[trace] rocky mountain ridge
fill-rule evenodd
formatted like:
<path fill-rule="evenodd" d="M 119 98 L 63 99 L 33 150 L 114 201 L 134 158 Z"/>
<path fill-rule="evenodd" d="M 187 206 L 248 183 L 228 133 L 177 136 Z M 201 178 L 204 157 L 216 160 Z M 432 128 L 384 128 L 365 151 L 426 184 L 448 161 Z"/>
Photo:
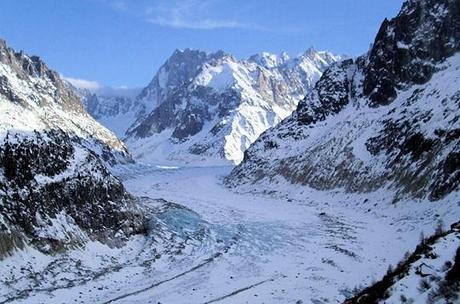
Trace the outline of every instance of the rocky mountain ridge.
<path fill-rule="evenodd" d="M 384 21 L 369 53 L 355 59 L 346 60 L 326 71 L 316 85 L 314 90 L 303 100 L 292 115 L 276 127 L 267 131 L 246 151 L 243 163 L 234 169 L 226 182 L 233 187 L 247 183 L 284 182 L 306 185 L 323 190 L 340 188 L 352 192 L 368 192 L 386 188 L 395 193 L 395 202 L 404 197 L 440 199 L 458 190 L 460 171 L 458 159 L 460 154 L 459 130 L 460 80 L 460 42 L 459 29 L 460 3 L 454 0 L 432 1 L 418 1 L 412 0 L 404 3 L 400 13 L 393 19 Z"/>
<path fill-rule="evenodd" d="M 267 53 L 257 54 L 246 60 L 238 60 L 233 56 L 222 51 L 210 54 L 196 50 L 185 49 L 175 51 L 168 61 L 162 66 L 149 85 L 143 89 L 138 98 L 143 104 L 154 104 L 153 111 L 138 119 L 127 131 L 127 141 L 136 156 L 141 159 L 156 160 L 175 160 L 212 158 L 229 160 L 236 163 L 241 161 L 244 150 L 265 130 L 275 125 L 294 110 L 299 100 L 309 91 L 325 69 L 341 58 L 326 52 L 318 52 L 312 49 L 298 57 L 290 59 L 285 52 L 279 56 Z"/>
<path fill-rule="evenodd" d="M 32 246 L 46 253 L 52 253 L 79 246 L 90 240 L 95 240 L 114 245 L 120 244 L 131 235 L 143 231 L 143 215 L 120 181 L 107 170 L 106 165 L 132 161 L 125 145 L 111 132 L 103 127 L 87 114 L 78 98 L 66 82 L 60 79 L 59 75 L 46 67 L 45 63 L 35 56 L 30 57 L 23 52 L 17 53 L 0 40 L 0 142 L 0 257 L 10 254 L 13 250 L 26 246 Z"/>

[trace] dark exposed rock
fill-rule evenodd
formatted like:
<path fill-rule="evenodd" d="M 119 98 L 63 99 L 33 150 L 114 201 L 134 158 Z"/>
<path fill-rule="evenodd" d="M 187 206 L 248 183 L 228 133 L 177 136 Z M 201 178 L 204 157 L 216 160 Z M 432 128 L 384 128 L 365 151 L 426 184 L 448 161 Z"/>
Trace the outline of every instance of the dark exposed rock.
<path fill-rule="evenodd" d="M 113 244 L 125 240 L 129 235 L 143 231 L 143 215 L 135 205 L 134 201 L 125 190 L 121 182 L 113 177 L 94 153 L 87 151 L 64 132 L 56 130 L 26 136 L 19 134 L 8 134 L 0 148 L 0 170 L 5 176 L 0 182 L 0 215 L 7 227 L 2 227 L 1 247 L 11 250 L 7 242 L 17 242 L 19 234 L 44 252 L 54 252 L 65 248 L 82 245 L 85 240 L 79 231 L 66 230 L 70 226 L 75 225 L 91 239 Z M 60 233 L 66 233 L 65 237 L 56 236 L 51 233 L 43 233 L 48 229 L 56 228 L 52 220 L 67 221 L 58 223 L 64 227 Z M 8 252 L 0 252 L 1 257 Z M 66 217 L 59 217 L 63 212 Z"/>
<path fill-rule="evenodd" d="M 369 56 L 369 63 L 366 69 L 366 75 L 363 88 L 364 94 L 369 96 L 372 106 L 386 105 L 396 98 L 397 90 L 413 84 L 422 84 L 428 81 L 436 70 L 435 65 L 451 56 L 460 49 L 460 2 L 455 0 L 426 0 L 422 1 L 410 0 L 405 3 L 400 14 L 392 20 L 386 20 L 382 23 Z"/>
<path fill-rule="evenodd" d="M 190 79 L 194 77 L 201 67 L 203 63 L 207 58 L 207 54 L 205 52 L 197 50 L 188 49 L 182 50 L 176 50 L 164 65 L 162 73 L 168 74 L 168 79 L 167 86 L 172 88 L 179 87 L 189 82 Z M 155 77 L 149 85 L 140 93 L 139 98 L 141 99 L 145 98 L 152 99 L 160 99 L 161 96 L 151 96 L 154 92 L 153 87 L 160 86 L 161 77 Z M 222 52 L 217 52 L 214 57 L 217 58 L 226 55 Z"/>
<path fill-rule="evenodd" d="M 354 68 L 353 64 L 353 60 L 349 59 L 337 64 L 326 70 L 326 71 L 316 85 L 315 90 L 312 94 L 317 94 L 317 102 L 313 103 L 308 102 L 315 99 L 312 95 L 304 99 L 299 105 L 297 111 L 299 122 L 306 125 L 318 122 L 324 120 L 328 115 L 340 112 L 349 102 L 350 88 L 349 69 Z"/>
<path fill-rule="evenodd" d="M 414 158 L 417 159 L 422 155 L 422 153 L 430 151 L 435 143 L 435 141 L 431 139 L 427 139 L 420 133 L 415 133 L 415 134 L 407 138 L 404 142 L 402 147 L 401 152 L 405 154 L 411 153 Z"/>
<path fill-rule="evenodd" d="M 26 80 L 30 77 L 39 78 L 47 78 L 52 81 L 56 88 L 54 101 L 61 105 L 66 111 L 73 111 L 81 113 L 85 112 L 79 99 L 73 91 L 69 89 L 66 83 L 62 81 L 57 72 L 50 70 L 40 58 L 36 56 L 28 56 L 22 51 L 18 53 L 11 48 L 8 47 L 4 41 L 0 39 L 0 62 L 6 64 L 17 74 L 20 79 Z M 8 100 L 14 101 L 14 98 Z"/>
<path fill-rule="evenodd" d="M 456 152 L 452 152 L 448 154 L 447 158 L 440 164 L 439 173 L 435 177 L 435 181 L 432 187 L 432 190 L 430 196 L 431 200 L 436 200 L 440 199 L 445 196 L 459 187 L 460 183 L 460 151 L 460 146 Z"/>
<path fill-rule="evenodd" d="M 0 94 L 1 94 L 6 97 L 6 98 L 12 102 L 19 104 L 21 104 L 21 98 L 15 94 L 15 92 L 10 88 L 11 86 L 9 83 L 8 79 L 6 76 L 2 75 L 0 75 Z"/>
<path fill-rule="evenodd" d="M 186 87 L 178 87 L 175 91 L 170 93 L 170 95 L 166 101 L 162 103 L 155 109 L 133 129 L 128 130 L 127 136 L 138 136 L 142 138 L 150 136 L 156 133 L 159 133 L 169 128 L 173 128 L 172 139 L 183 140 L 196 134 L 202 130 L 204 123 L 211 118 L 210 108 L 219 104 L 224 105 L 228 92 L 224 94 L 217 94 L 207 87 L 196 87 L 193 91 L 188 91 Z M 223 115 L 227 114 L 228 108 L 224 109 L 221 105 L 219 112 Z M 193 103 L 192 100 L 208 100 L 208 103 Z M 185 103 L 185 108 L 182 107 Z"/>

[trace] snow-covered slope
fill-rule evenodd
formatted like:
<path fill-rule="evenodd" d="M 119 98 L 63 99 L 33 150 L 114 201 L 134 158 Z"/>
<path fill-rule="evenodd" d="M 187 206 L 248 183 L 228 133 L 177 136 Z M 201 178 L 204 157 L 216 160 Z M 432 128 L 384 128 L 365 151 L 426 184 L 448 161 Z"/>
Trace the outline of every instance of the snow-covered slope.
<path fill-rule="evenodd" d="M 37 57 L 15 52 L 0 39 L 0 258 L 16 248 L 30 244 L 45 252 L 61 251 L 66 248 L 78 246 L 90 239 L 114 244 L 130 235 L 143 229 L 143 217 L 119 180 L 112 176 L 105 167 L 106 163 L 128 162 L 130 158 L 124 145 L 116 136 L 98 123 L 85 112 L 79 99 L 57 73 L 48 69 L 44 63 Z"/>
<path fill-rule="evenodd" d="M 265 130 L 275 125 L 290 114 L 296 107 L 299 100 L 304 97 L 327 67 L 340 58 L 326 52 L 318 52 L 312 49 L 298 57 L 290 59 L 285 53 L 278 56 L 266 53 L 257 54 L 246 60 L 239 60 L 232 56 L 221 51 L 209 54 L 195 50 L 176 50 L 171 57 L 160 69 L 151 82 L 138 97 L 138 102 L 155 107 L 149 114 L 137 120 L 127 131 L 127 142 L 137 159 L 152 161 L 168 161 L 172 160 L 189 161 L 205 159 L 229 160 L 236 163 L 242 160 L 244 150 Z"/>
<path fill-rule="evenodd" d="M 429 198 L 436 201 L 457 190 L 460 182 L 460 58 L 460 2 L 455 0 L 423 1 L 410 0 L 404 4 L 398 16 L 391 20 L 384 20 L 370 52 L 354 60 L 346 60 L 332 67 L 325 72 L 313 91 L 300 104 L 294 113 L 276 127 L 267 131 L 246 151 L 244 161 L 228 176 L 227 183 L 234 186 L 265 181 L 306 185 L 322 190 L 342 188 L 350 192 L 366 192 L 388 188 L 394 193 L 395 201 L 403 197 Z"/>
<path fill-rule="evenodd" d="M 43 62 L 36 56 L 29 57 L 24 53 L 15 53 L 12 49 L 7 47 L 5 41 L 0 41 L 0 92 L 2 96 L 1 111 L 2 111 L 0 132 L 4 133 L 12 129 L 30 132 L 48 129 L 59 129 L 67 133 L 72 133 L 79 137 L 84 138 L 96 153 L 102 155 L 103 148 L 110 154 L 113 160 L 123 161 L 129 157 L 126 147 L 115 135 L 92 118 L 85 110 L 80 100 L 70 87 L 68 83 L 62 80 L 56 72 L 49 70 Z"/>
<path fill-rule="evenodd" d="M 404 259 L 394 267 L 390 267 L 384 277 L 370 286 L 363 289 L 354 296 L 346 301 L 345 304 L 373 303 L 426 303 L 430 304 L 439 303 L 457 303 L 460 299 L 460 248 L 459 244 L 460 234 L 460 221 L 453 224 L 450 229 L 445 231 L 440 225 L 436 230 L 435 234 L 427 238 L 422 236 L 421 241 L 413 252 L 407 252 Z"/>
<path fill-rule="evenodd" d="M 75 92 L 79 95 L 87 112 L 101 124 L 115 133 L 121 139 L 125 134 L 130 125 L 140 117 L 146 114 L 148 108 L 146 104 L 139 102 L 136 98 L 140 91 L 140 89 L 129 89 L 119 88 L 102 87 L 94 89 L 80 88 L 75 88 Z"/>

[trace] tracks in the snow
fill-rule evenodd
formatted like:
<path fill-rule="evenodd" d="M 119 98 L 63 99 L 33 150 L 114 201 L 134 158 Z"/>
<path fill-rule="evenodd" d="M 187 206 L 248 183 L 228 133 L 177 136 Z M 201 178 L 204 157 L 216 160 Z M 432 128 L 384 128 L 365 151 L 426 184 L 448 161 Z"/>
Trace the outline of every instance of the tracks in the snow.
<path fill-rule="evenodd" d="M 169 278 L 158 282 L 156 282 L 146 287 L 136 291 L 130 293 L 124 294 L 105 302 L 102 303 L 105 304 L 113 303 L 122 299 L 142 293 L 152 289 L 161 285 L 165 283 L 169 282 L 186 275 L 187 274 L 195 271 L 205 266 L 221 256 L 223 255 L 220 252 L 215 254 L 211 257 L 205 260 L 201 263 L 193 267 L 188 270 Z"/>
<path fill-rule="evenodd" d="M 152 284 L 146 287 L 139 290 L 121 295 L 110 300 L 102 303 L 103 304 L 110 304 L 129 297 L 137 295 L 150 290 L 163 284 L 174 280 L 184 276 L 201 268 L 211 263 L 224 254 L 220 253 L 221 252 L 215 254 L 211 257 L 205 260 L 201 263 L 193 267 L 188 270 L 169 278 Z M 270 278 L 233 291 L 230 293 L 211 300 L 203 303 L 204 304 L 208 304 L 215 303 L 220 301 L 234 296 L 238 294 L 256 287 L 266 283 L 271 282 L 275 280 L 275 278 Z"/>
<path fill-rule="evenodd" d="M 230 293 L 225 295 L 206 302 L 202 304 L 208 304 L 217 302 L 234 296 L 240 293 L 256 287 L 265 283 L 276 280 L 273 278 L 269 279 L 267 279 L 248 286 L 238 289 Z"/>
<path fill-rule="evenodd" d="M 175 280 L 200 269 L 213 262 L 217 259 L 221 257 L 228 252 L 233 245 L 239 240 L 238 234 L 231 238 L 231 242 L 224 247 L 218 252 L 209 257 L 199 264 L 187 270 L 169 278 L 153 283 L 150 285 L 141 289 L 128 293 L 118 296 L 107 301 L 101 304 L 109 304 L 114 303 L 120 300 L 146 292 L 155 288 L 161 285 Z M 228 294 L 204 303 L 205 304 L 210 303 L 214 303 L 219 301 L 236 295 L 240 293 L 270 281 L 274 281 L 274 277 L 270 279 L 267 279 L 234 291 Z"/>

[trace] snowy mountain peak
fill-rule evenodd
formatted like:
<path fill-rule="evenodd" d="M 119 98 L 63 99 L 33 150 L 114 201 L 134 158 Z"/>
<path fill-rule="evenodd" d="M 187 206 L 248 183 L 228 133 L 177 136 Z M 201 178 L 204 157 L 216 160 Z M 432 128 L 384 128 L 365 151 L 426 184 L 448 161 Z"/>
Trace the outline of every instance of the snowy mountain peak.
<path fill-rule="evenodd" d="M 270 53 L 266 52 L 262 52 L 251 56 L 248 60 L 256 63 L 266 68 L 274 68 L 280 65 L 284 60 L 275 54 Z"/>
<path fill-rule="evenodd" d="M 329 65 L 333 63 L 341 60 L 341 56 L 338 56 L 326 51 L 317 51 L 314 47 L 310 47 L 308 50 L 297 57 L 291 58 L 288 53 L 284 51 L 278 55 L 266 52 L 263 52 L 250 56 L 248 60 L 266 68 L 270 69 L 279 67 L 283 65 L 289 65 L 293 66 L 298 65 L 299 62 L 306 61 L 311 62 L 314 64 L 321 64 L 325 66 Z"/>
<path fill-rule="evenodd" d="M 284 51 L 280 54 L 279 58 L 280 57 L 281 62 L 286 63 L 284 62 L 288 62 L 290 58 L 289 54 L 285 51 Z"/>
<path fill-rule="evenodd" d="M 191 79 L 195 78 L 202 68 L 205 63 L 208 62 L 221 59 L 229 55 L 221 51 L 209 54 L 203 51 L 188 49 L 189 48 L 182 50 L 175 50 L 171 56 L 158 71 L 148 86 L 144 88 L 138 97 L 139 100 L 146 101 L 147 112 L 151 111 L 168 93 L 172 89 L 185 85 L 190 84 Z"/>
<path fill-rule="evenodd" d="M 218 60 L 227 57 L 231 57 L 233 56 L 227 53 L 222 50 L 218 50 L 214 52 L 209 53 L 201 50 L 187 48 L 182 50 L 180 49 L 176 49 L 162 67 L 169 69 L 169 70 L 176 69 L 180 67 L 185 71 L 191 70 L 194 67 L 198 67 L 204 63 L 210 61 L 214 60 Z"/>
<path fill-rule="evenodd" d="M 29 56 L 23 52 L 16 52 L 3 41 L 0 41 L 0 95 L 6 97 L 9 102 L 4 104 L 8 109 L 7 114 L 1 116 L 1 126 L 0 131 L 12 128 L 24 131 L 41 130 L 56 128 L 83 138 L 89 138 L 95 142 L 95 152 L 105 149 L 113 151 L 113 156 L 119 160 L 129 157 L 126 147 L 114 134 L 90 117 L 84 108 L 78 95 L 69 83 L 63 80 L 57 72 L 50 70 L 38 56 Z"/>
<path fill-rule="evenodd" d="M 213 158 L 230 160 L 237 163 L 242 160 L 243 152 L 263 131 L 279 122 L 294 110 L 298 102 L 312 87 L 327 66 L 339 58 L 326 52 L 318 53 L 311 57 L 301 57 L 290 59 L 286 53 L 276 55 L 265 52 L 254 55 L 246 60 L 240 60 L 222 51 L 207 53 L 201 51 L 188 49 L 175 51 L 159 70 L 151 82 L 141 93 L 137 99 L 153 108 L 147 115 L 138 119 L 127 131 L 128 142 L 138 157 L 159 161 L 164 153 L 167 159 L 190 159 Z"/>
<path fill-rule="evenodd" d="M 311 46 L 304 52 L 303 56 L 309 57 L 313 57 L 317 55 L 318 53 L 314 47 L 312 46 Z"/>

